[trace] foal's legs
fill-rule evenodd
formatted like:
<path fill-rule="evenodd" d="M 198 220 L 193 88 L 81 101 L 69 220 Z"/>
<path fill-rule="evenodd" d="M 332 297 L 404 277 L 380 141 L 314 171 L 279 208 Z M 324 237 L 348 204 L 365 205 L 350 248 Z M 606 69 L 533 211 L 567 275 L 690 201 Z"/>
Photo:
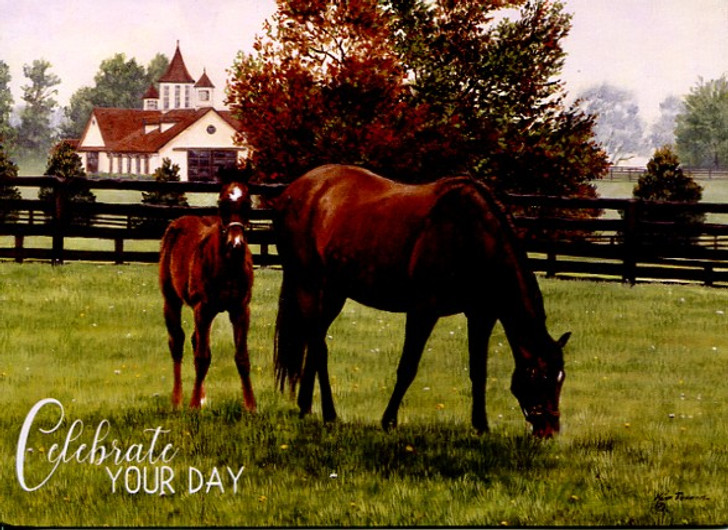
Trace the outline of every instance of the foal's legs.
<path fill-rule="evenodd" d="M 486 413 L 486 406 L 487 356 L 488 342 L 494 326 L 496 319 L 475 314 L 468 314 L 468 342 L 470 366 L 469 372 L 472 385 L 472 425 L 478 433 L 488 432 L 489 428 Z"/>
<path fill-rule="evenodd" d="M 398 409 L 405 394 L 415 377 L 424 347 L 438 319 L 436 315 L 408 313 L 407 315 L 405 339 L 402 356 L 398 365 L 396 385 L 382 419 L 382 425 L 385 430 L 396 427 Z"/>
<path fill-rule="evenodd" d="M 203 385 L 206 376 L 211 362 L 211 357 L 209 337 L 211 325 L 215 315 L 204 306 L 200 304 L 194 307 L 195 330 L 192 338 L 195 360 L 195 364 L 196 376 L 192 396 L 190 403 L 190 408 L 200 408 L 205 398 L 205 393 Z"/>
<path fill-rule="evenodd" d="M 230 311 L 230 320 L 233 326 L 235 346 L 236 350 L 235 357 L 235 361 L 239 375 L 240 375 L 243 389 L 245 408 L 253 413 L 256 409 L 256 403 L 250 378 L 250 364 L 247 343 L 247 338 L 249 326 L 250 312 L 248 304 L 236 311 Z"/>
<path fill-rule="evenodd" d="M 168 342 L 171 355 L 173 360 L 174 372 L 174 385 L 172 395 L 172 402 L 174 407 L 179 407 L 182 400 L 182 393 L 181 370 L 183 356 L 185 335 L 181 323 L 181 313 L 182 303 L 179 299 L 172 295 L 166 295 L 164 303 L 164 313 L 165 321 L 168 332 Z"/>
<path fill-rule="evenodd" d="M 316 373 L 318 373 L 322 405 L 322 414 L 325 422 L 330 422 L 336 420 L 336 415 L 328 373 L 328 350 L 326 342 L 326 332 L 343 307 L 345 299 L 321 293 L 317 296 L 306 293 L 300 293 L 299 300 L 303 301 L 302 312 L 306 317 L 305 325 L 308 332 L 308 350 L 305 360 L 298 398 L 298 403 L 301 416 L 311 412 L 314 385 Z"/>

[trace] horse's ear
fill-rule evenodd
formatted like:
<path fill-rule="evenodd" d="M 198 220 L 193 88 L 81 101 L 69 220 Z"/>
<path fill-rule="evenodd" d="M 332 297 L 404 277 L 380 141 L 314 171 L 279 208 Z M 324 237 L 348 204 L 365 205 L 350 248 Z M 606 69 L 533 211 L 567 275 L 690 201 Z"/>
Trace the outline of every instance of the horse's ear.
<path fill-rule="evenodd" d="M 557 344 L 558 344 L 560 348 L 564 348 L 572 334 L 571 332 L 566 332 L 558 339 Z"/>

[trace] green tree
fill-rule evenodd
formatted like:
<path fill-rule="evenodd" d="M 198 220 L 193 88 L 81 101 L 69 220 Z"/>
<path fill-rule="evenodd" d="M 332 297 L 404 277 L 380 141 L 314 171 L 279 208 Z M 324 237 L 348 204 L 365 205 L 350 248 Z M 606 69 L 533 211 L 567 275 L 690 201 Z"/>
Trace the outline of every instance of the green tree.
<path fill-rule="evenodd" d="M 53 149 L 49 157 L 44 175 L 54 176 L 62 179 L 60 185 L 65 196 L 70 214 L 66 220 L 74 224 L 88 225 L 92 223 L 94 216 L 86 212 L 75 210 L 74 205 L 95 203 L 96 197 L 88 187 L 86 175 L 81 159 L 76 152 L 73 146 L 68 141 L 61 141 Z M 55 195 L 52 187 L 42 187 L 39 191 L 39 199 L 47 203 L 46 212 L 52 212 L 55 207 Z"/>
<path fill-rule="evenodd" d="M 149 85 L 154 84 L 158 87 L 157 80 L 167 71 L 169 64 L 169 60 L 165 54 L 157 53 L 146 67 L 145 91 Z"/>
<path fill-rule="evenodd" d="M 684 110 L 677 118 L 677 126 L 675 131 L 677 152 L 683 162 L 690 166 L 719 168 L 728 166 L 728 78 L 724 75 L 718 79 L 706 82 L 701 79 L 684 99 Z"/>
<path fill-rule="evenodd" d="M 442 121 L 459 123 L 452 143 L 465 161 L 464 170 L 489 180 L 499 189 L 512 192 L 564 195 L 595 195 L 595 190 L 588 180 L 604 175 L 607 168 L 606 155 L 594 140 L 594 117 L 573 106 L 568 108 L 565 103 L 566 93 L 559 79 L 566 55 L 561 43 L 571 29 L 571 17 L 564 13 L 562 3 L 546 1 L 468 0 L 457 2 L 446 0 L 386 0 L 389 10 L 395 14 L 393 28 L 398 54 L 408 71 L 414 98 L 430 104 Z M 497 10 L 503 7 L 519 7 L 518 17 L 495 20 Z"/>
<path fill-rule="evenodd" d="M 94 102 L 95 92 L 94 88 L 88 87 L 82 87 L 72 94 L 68 106 L 64 107 L 64 115 L 66 119 L 61 125 L 61 137 L 68 139 L 80 138 L 95 106 Z"/>
<path fill-rule="evenodd" d="M 647 201 L 664 202 L 674 202 L 692 204 L 698 203 L 702 198 L 702 187 L 696 183 L 692 177 L 686 174 L 680 166 L 679 158 L 669 145 L 656 150 L 647 165 L 647 169 L 641 176 L 633 191 L 633 197 Z M 696 225 L 704 222 L 704 214 L 672 207 L 668 209 L 658 206 L 651 208 L 647 208 L 643 214 L 643 219 L 650 222 L 676 223 L 678 230 L 672 230 L 667 234 L 663 232 L 656 232 L 650 235 L 653 241 L 662 243 L 667 242 L 689 242 L 694 239 L 689 236 L 681 235 L 679 229 Z"/>
<path fill-rule="evenodd" d="M 2 140 L 0 138 L 0 179 L 5 178 L 13 178 L 18 176 L 18 167 L 6 154 Z M 5 200 L 18 200 L 22 198 L 21 194 L 17 187 L 7 184 L 0 183 L 0 201 Z M 6 208 L 4 204 L 0 209 L 0 224 L 17 221 L 18 217 L 17 209 Z"/>
<path fill-rule="evenodd" d="M 6 146 L 10 146 L 14 142 L 15 136 L 15 130 L 10 123 L 10 118 L 14 101 L 12 95 L 9 85 L 12 78 L 10 72 L 9 67 L 4 61 L 0 60 L 0 143 Z"/>
<path fill-rule="evenodd" d="M 102 61 L 99 70 L 94 79 L 95 80 L 96 100 L 104 102 L 104 106 L 122 108 L 142 108 L 142 95 L 148 87 L 147 76 L 144 67 L 138 64 L 134 58 L 127 60 L 124 53 L 119 53 L 108 59 Z"/>
<path fill-rule="evenodd" d="M 22 99 L 26 104 L 20 115 L 21 122 L 17 132 L 19 146 L 31 152 L 45 152 L 51 147 L 54 137 L 54 133 L 51 123 L 52 112 L 57 108 L 57 102 L 54 98 L 57 94 L 56 86 L 61 82 L 59 77 L 49 71 L 52 66 L 47 60 L 34 60 L 32 64 L 23 66 L 24 75 L 30 83 L 22 87 L 23 93 Z"/>
<path fill-rule="evenodd" d="M 62 127 L 62 135 L 67 138 L 79 138 L 82 134 L 94 107 L 141 108 L 143 103 L 142 97 L 147 88 L 163 74 L 169 63 L 168 59 L 162 54 L 157 54 L 150 62 L 147 68 L 137 63 L 136 59 L 132 58 L 127 60 L 125 53 L 119 53 L 101 62 L 99 69 L 94 78 L 94 87 L 83 87 L 79 89 L 72 95 L 68 106 L 64 108 L 66 120 Z"/>

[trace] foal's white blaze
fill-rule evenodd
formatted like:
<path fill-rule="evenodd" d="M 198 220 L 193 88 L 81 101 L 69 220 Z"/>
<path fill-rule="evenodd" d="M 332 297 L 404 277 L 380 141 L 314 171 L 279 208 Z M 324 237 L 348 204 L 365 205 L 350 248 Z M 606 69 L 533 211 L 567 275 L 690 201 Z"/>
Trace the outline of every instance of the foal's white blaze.
<path fill-rule="evenodd" d="M 242 199 L 244 195 L 243 191 L 240 187 L 236 186 L 231 189 L 231 190 L 228 196 L 229 200 L 236 202 Z"/>

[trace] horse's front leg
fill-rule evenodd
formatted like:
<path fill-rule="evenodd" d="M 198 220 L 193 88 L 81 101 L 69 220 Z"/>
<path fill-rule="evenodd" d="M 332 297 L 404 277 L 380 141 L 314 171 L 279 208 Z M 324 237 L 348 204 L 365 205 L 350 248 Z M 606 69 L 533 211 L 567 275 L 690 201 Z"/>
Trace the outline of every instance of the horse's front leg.
<path fill-rule="evenodd" d="M 211 359 L 211 355 L 209 339 L 211 325 L 215 315 L 202 304 L 198 304 L 194 309 L 195 329 L 192 339 L 194 352 L 196 376 L 190 403 L 190 408 L 200 408 L 205 401 L 204 381 L 210 365 Z"/>
<path fill-rule="evenodd" d="M 467 314 L 468 326 L 469 371 L 472 387 L 472 427 L 480 434 L 489 431 L 486 412 L 487 352 L 489 339 L 495 324 L 496 319 L 477 314 Z"/>
<path fill-rule="evenodd" d="M 415 378 L 424 347 L 438 319 L 436 315 L 408 313 L 407 318 L 405 339 L 402 356 L 397 369 L 397 378 L 394 390 L 382 419 L 382 426 L 386 430 L 397 426 L 397 415 L 400 404 L 407 390 Z"/>
<path fill-rule="evenodd" d="M 249 329 L 250 313 L 249 306 L 245 306 L 236 311 L 230 311 L 230 320 L 233 326 L 235 346 L 236 350 L 235 357 L 236 366 L 241 379 L 244 398 L 244 403 L 247 410 L 255 412 L 257 407 L 250 377 L 250 365 L 247 338 Z"/>

